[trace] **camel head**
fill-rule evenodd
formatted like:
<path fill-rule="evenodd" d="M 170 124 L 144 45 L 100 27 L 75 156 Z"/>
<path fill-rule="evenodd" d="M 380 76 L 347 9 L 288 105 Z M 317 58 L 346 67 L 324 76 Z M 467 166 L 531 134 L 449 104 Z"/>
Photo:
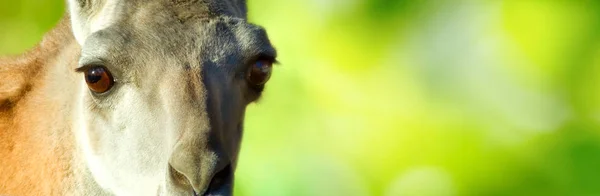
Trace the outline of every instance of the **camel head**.
<path fill-rule="evenodd" d="M 243 125 L 246 106 L 259 98 L 270 76 L 277 55 L 263 28 L 246 22 L 246 1 L 238 0 L 68 0 L 73 33 L 82 50 L 76 72 L 80 74 L 73 128 L 77 134 L 77 145 L 83 155 L 87 167 L 98 185 L 107 191 L 119 195 L 231 195 L 234 176 L 243 130 Z"/>

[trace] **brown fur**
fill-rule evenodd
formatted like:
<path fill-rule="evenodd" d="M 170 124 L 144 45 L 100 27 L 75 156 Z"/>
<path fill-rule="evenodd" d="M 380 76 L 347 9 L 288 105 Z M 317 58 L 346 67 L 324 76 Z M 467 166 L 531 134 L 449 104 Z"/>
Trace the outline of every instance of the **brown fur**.
<path fill-rule="evenodd" d="M 65 16 L 55 29 L 48 33 L 40 44 L 30 51 L 18 57 L 0 59 L 0 195 L 63 195 L 71 187 L 66 187 L 72 180 L 71 167 L 74 151 L 74 137 L 69 129 L 68 97 L 63 94 L 68 94 L 69 88 L 54 85 L 58 77 L 65 77 L 55 73 L 67 71 L 71 71 L 77 60 L 79 48 L 72 35 L 68 16 Z M 58 80 L 69 80 L 72 78 L 59 78 Z M 76 76 L 67 73 L 66 76 Z"/>
<path fill-rule="evenodd" d="M 259 98 L 265 86 L 245 79 L 245 74 L 257 65 L 254 61 L 275 61 L 276 53 L 264 29 L 246 21 L 245 0 L 193 0 L 185 2 L 168 0 L 145 1 L 141 0 L 117 1 L 69 0 L 69 11 L 74 17 L 67 16 L 44 39 L 37 47 L 22 56 L 0 60 L 0 195 L 151 195 L 155 193 L 163 195 L 232 195 L 234 174 L 241 142 L 246 106 Z M 77 66 L 83 73 L 91 66 L 103 66 L 114 71 L 115 89 L 99 96 L 86 89 L 82 74 L 74 71 Z"/>

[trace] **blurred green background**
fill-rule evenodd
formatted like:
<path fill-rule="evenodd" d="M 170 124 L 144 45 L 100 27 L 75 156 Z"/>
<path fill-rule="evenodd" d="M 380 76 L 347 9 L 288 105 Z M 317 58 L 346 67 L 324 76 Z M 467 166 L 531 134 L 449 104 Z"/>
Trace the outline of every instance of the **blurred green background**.
<path fill-rule="evenodd" d="M 249 0 L 250 20 L 265 27 L 279 51 L 282 65 L 277 67 L 263 100 L 249 107 L 245 134 L 236 181 L 236 195 L 292 195 L 343 196 L 383 195 L 600 195 L 600 1 L 505 0 L 499 1 L 316 0 Z M 39 0 L 17 1 L 1 0 L 0 5 L 0 54 L 17 54 L 33 46 L 57 21 L 63 13 L 63 0 L 43 1 Z"/>

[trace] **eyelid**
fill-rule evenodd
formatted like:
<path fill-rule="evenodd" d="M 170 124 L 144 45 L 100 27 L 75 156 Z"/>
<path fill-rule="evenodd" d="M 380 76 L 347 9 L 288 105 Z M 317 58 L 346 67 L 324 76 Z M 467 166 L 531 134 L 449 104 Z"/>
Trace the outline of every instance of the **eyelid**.
<path fill-rule="evenodd" d="M 274 55 L 265 53 L 261 53 L 257 55 L 256 54 L 252 61 L 251 63 L 252 63 L 263 60 L 269 61 L 273 63 L 274 64 L 279 64 L 279 63 L 276 58 L 278 58 Z"/>
<path fill-rule="evenodd" d="M 115 72 L 110 71 L 107 67 L 101 64 L 95 64 L 91 63 L 93 64 L 86 64 L 75 69 L 75 72 L 79 73 L 83 73 L 92 68 L 97 67 L 101 67 L 109 71 L 115 83 L 119 82 L 122 83 L 127 81 L 125 80 L 121 80 L 120 81 L 119 76 L 117 76 Z"/>
<path fill-rule="evenodd" d="M 79 67 L 75 69 L 76 72 L 81 73 L 82 73 L 90 69 L 90 68 L 97 67 L 103 67 L 102 65 L 92 64 L 86 64 L 84 65 Z"/>
<path fill-rule="evenodd" d="M 75 71 L 80 73 L 83 72 L 84 72 L 89 69 L 95 67 L 107 67 L 104 59 L 95 57 L 82 57 L 79 62 L 79 67 L 75 68 Z"/>

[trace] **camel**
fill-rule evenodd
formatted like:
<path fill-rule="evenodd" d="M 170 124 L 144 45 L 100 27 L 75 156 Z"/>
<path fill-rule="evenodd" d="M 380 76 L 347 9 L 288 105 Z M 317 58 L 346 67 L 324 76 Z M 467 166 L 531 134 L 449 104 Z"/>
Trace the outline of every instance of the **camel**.
<path fill-rule="evenodd" d="M 247 6 L 244 0 L 66 0 L 67 11 L 56 27 L 45 35 L 36 47 L 22 55 L 0 59 L 0 194 L 9 196 L 32 195 L 233 195 L 234 174 L 239 153 L 246 107 L 260 98 L 276 61 L 276 53 L 263 27 L 247 22 Z"/>

